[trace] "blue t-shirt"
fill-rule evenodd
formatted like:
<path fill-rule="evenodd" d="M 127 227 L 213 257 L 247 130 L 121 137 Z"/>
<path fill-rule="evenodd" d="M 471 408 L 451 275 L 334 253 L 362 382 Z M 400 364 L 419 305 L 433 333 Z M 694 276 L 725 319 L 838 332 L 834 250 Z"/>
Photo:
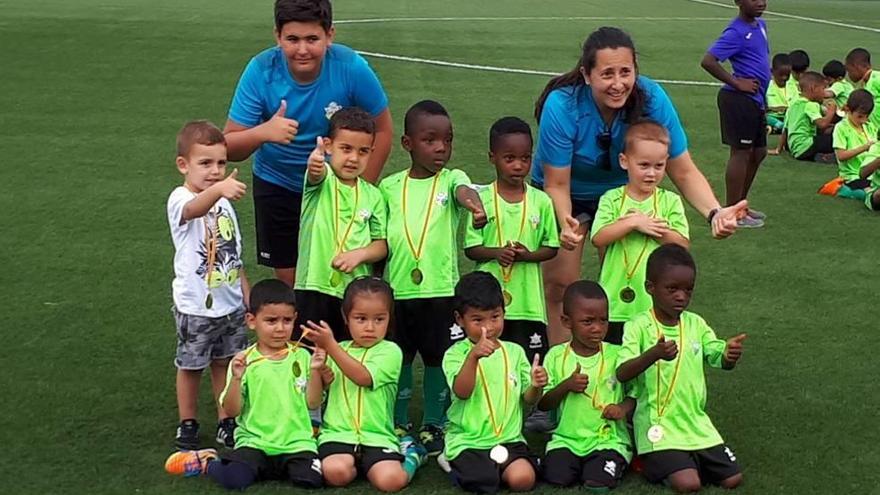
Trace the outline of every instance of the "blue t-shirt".
<path fill-rule="evenodd" d="M 297 136 L 289 145 L 263 143 L 254 154 L 253 174 L 264 180 L 296 192 L 301 192 L 308 156 L 314 148 L 317 135 L 326 136 L 329 129 L 329 118 L 340 108 L 358 106 L 376 118 L 388 107 L 388 99 L 376 75 L 369 66 L 365 59 L 346 46 L 333 43 L 326 52 L 318 78 L 307 84 L 297 83 L 289 72 L 286 58 L 278 46 L 269 48 L 252 58 L 242 73 L 230 107 L 228 119 L 247 127 L 254 127 L 272 118 L 283 99 L 287 102 L 286 117 L 297 120 L 299 124 Z"/>
<path fill-rule="evenodd" d="M 771 77 L 770 51 L 765 21 L 757 18 L 754 24 L 750 24 L 737 17 L 727 26 L 720 36 L 707 51 L 722 63 L 729 59 L 733 70 L 733 76 L 737 78 L 749 78 L 758 80 L 760 84 L 760 90 L 754 94 L 749 95 L 762 109 L 766 108 L 766 94 Z M 738 90 L 726 84 L 723 89 L 733 91 Z"/>
<path fill-rule="evenodd" d="M 578 200 L 598 200 L 606 191 L 627 184 L 627 172 L 620 167 L 618 157 L 624 146 L 624 137 L 628 128 L 621 111 L 616 115 L 610 127 L 611 142 L 609 151 L 603 150 L 598 141 L 607 128 L 594 101 L 590 87 L 585 85 L 558 87 L 548 95 L 542 110 L 537 145 L 532 168 L 532 178 L 535 185 L 544 186 L 543 165 L 562 168 L 571 167 L 571 198 Z M 687 138 L 675 108 L 668 96 L 659 84 L 644 76 L 638 76 L 638 86 L 646 95 L 646 105 L 643 111 L 643 117 L 657 121 L 667 129 L 670 135 L 669 153 L 671 158 L 678 157 L 688 150 Z M 606 157 L 610 157 L 610 170 L 602 169 Z"/>

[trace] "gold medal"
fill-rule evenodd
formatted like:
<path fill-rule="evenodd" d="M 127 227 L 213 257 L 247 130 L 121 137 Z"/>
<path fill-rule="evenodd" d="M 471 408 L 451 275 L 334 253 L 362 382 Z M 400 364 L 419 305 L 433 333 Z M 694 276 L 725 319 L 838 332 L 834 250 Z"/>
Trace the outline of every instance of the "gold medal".
<path fill-rule="evenodd" d="M 494 203 L 496 228 L 498 243 L 499 247 L 512 245 L 512 241 L 508 241 L 505 245 L 503 241 L 503 236 L 502 217 L 499 205 L 502 199 L 498 191 L 497 181 L 493 184 L 494 190 Z M 510 306 L 512 299 L 512 294 L 505 288 L 510 282 L 514 269 L 514 265 L 506 267 L 499 265 L 501 273 L 503 292 L 503 299 L 506 307 Z M 527 216 L 528 200 L 528 189 L 524 186 L 523 198 L 519 231 L 515 241 L 519 243 L 522 239 Z"/>
<path fill-rule="evenodd" d="M 634 275 L 639 268 L 642 260 L 646 254 L 649 240 L 648 236 L 644 235 L 643 245 L 634 263 L 631 267 L 627 247 L 626 236 L 620 240 L 624 267 L 623 273 L 626 279 L 627 284 L 619 293 L 620 300 L 625 303 L 631 303 L 636 299 L 636 294 L 631 285 Z M 652 194 L 653 206 L 653 210 L 650 215 L 652 218 L 656 217 L 658 210 L 658 197 L 656 189 Z M 622 216 L 624 212 L 624 208 L 627 195 L 626 189 L 624 189 L 621 199 L 619 210 L 618 217 Z M 627 212 L 637 211 L 633 208 Z"/>
<path fill-rule="evenodd" d="M 650 427 L 647 432 L 647 436 L 648 440 L 652 443 L 656 443 L 660 442 L 663 438 L 665 433 L 663 427 L 658 424 L 655 424 Z"/>
<path fill-rule="evenodd" d="M 208 293 L 205 299 L 205 305 L 206 309 L 211 309 L 213 305 L 213 297 L 210 291 Z"/>
<path fill-rule="evenodd" d="M 330 278 L 330 282 L 331 286 L 336 287 L 338 287 L 342 282 L 342 276 L 340 272 L 335 270 L 334 270 Z"/>
<path fill-rule="evenodd" d="M 505 306 L 506 307 L 510 306 L 512 301 L 512 295 L 509 291 L 505 290 L 503 290 L 503 298 Z"/>
<path fill-rule="evenodd" d="M 620 298 L 623 302 L 628 303 L 633 302 L 636 296 L 635 290 L 628 286 L 623 288 L 620 292 Z"/>
<path fill-rule="evenodd" d="M 299 362 L 298 361 L 294 361 L 292 368 L 293 375 L 297 378 L 301 376 L 302 372 L 302 370 Z"/>
<path fill-rule="evenodd" d="M 414 268 L 411 272 L 411 278 L 412 282 L 416 285 L 420 285 L 423 281 L 424 277 L 422 271 L 417 267 L 418 268 Z"/>
<path fill-rule="evenodd" d="M 214 228 L 209 227 L 207 218 L 208 214 L 204 217 L 203 221 L 205 229 L 206 257 L 206 269 L 205 282 L 208 290 L 205 300 L 205 308 L 210 310 L 213 306 L 213 297 L 211 290 L 213 283 L 214 265 L 216 260 L 218 241 L 217 242 L 218 231 L 217 224 L 218 214 L 216 204 L 211 211 L 215 220 Z M 217 288 L 221 285 L 217 283 Z"/>
<path fill-rule="evenodd" d="M 505 463 L 509 459 L 509 454 L 508 450 L 505 446 L 501 445 L 497 445 L 490 450 L 489 458 L 495 462 L 500 465 Z"/>

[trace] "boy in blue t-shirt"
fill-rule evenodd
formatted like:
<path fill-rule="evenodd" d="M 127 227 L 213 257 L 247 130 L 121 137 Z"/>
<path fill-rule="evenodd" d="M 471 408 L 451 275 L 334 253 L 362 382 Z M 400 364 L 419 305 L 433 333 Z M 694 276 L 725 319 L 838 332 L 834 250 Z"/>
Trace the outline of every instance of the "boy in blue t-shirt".
<path fill-rule="evenodd" d="M 727 205 L 733 205 L 746 198 L 761 163 L 767 154 L 766 111 L 766 94 L 771 76 L 766 23 L 760 18 L 766 7 L 766 0 L 736 0 L 740 13 L 727 27 L 706 53 L 701 64 L 708 73 L 725 84 L 719 92 L 717 101 L 720 115 L 722 142 L 730 148 L 730 156 L 727 167 L 726 177 Z M 747 214 L 738 220 L 738 228 L 749 228 L 762 227 L 765 214 L 749 208 Z M 730 74 L 720 63 L 729 59 L 733 70 Z"/>
<path fill-rule="evenodd" d="M 327 135 L 331 116 L 340 108 L 356 106 L 366 110 L 375 121 L 376 131 L 374 150 L 364 176 L 369 181 L 376 181 L 390 152 L 392 132 L 392 123 L 386 95 L 376 75 L 362 57 L 346 46 L 333 43 L 335 33 L 330 0 L 275 0 L 275 45 L 252 58 L 242 73 L 232 100 L 225 129 L 230 161 L 243 161 L 253 154 L 254 194 L 258 263 L 275 268 L 275 276 L 292 286 L 294 282 L 303 184 L 307 161 L 317 137 Z"/>

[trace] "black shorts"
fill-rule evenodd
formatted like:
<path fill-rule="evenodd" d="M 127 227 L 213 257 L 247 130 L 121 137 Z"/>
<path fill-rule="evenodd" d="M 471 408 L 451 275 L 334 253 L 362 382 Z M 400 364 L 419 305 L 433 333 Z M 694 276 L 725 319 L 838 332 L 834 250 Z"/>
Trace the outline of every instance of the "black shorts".
<path fill-rule="evenodd" d="M 547 325 L 540 321 L 520 320 L 505 320 L 503 332 L 500 337 L 502 340 L 518 344 L 525 351 L 528 361 L 531 362 L 536 353 L 543 357 L 546 356 L 549 347 L 547 337 Z"/>
<path fill-rule="evenodd" d="M 542 464 L 543 476 L 547 483 L 558 486 L 567 487 L 577 484 L 585 484 L 591 487 L 613 489 L 618 485 L 624 474 L 627 466 L 626 459 L 614 450 L 603 450 L 591 452 L 586 456 L 578 456 L 565 447 L 548 451 Z"/>
<path fill-rule="evenodd" d="M 320 488 L 323 484 L 323 477 L 320 462 L 317 455 L 311 452 L 302 452 L 290 454 L 269 455 L 258 449 L 247 447 L 240 447 L 222 456 L 222 462 L 227 463 L 235 462 L 245 464 L 255 473 L 256 481 L 274 480 L 289 481 L 299 486 L 309 488 Z"/>
<path fill-rule="evenodd" d="M 253 179 L 253 191 L 257 246 L 257 258 L 258 264 L 274 268 L 295 268 L 297 260 L 302 194 L 290 190 L 259 178 L 255 175 Z"/>
<path fill-rule="evenodd" d="M 608 330 L 604 339 L 603 340 L 608 343 L 616 345 L 622 345 L 623 332 L 624 328 L 625 322 L 620 322 L 608 321 Z"/>
<path fill-rule="evenodd" d="M 449 462 L 451 469 L 450 476 L 454 484 L 465 491 L 480 493 L 495 493 L 500 489 L 502 473 L 508 468 L 510 464 L 519 459 L 525 459 L 531 464 L 533 469 L 537 471 L 537 461 L 530 453 L 527 446 L 524 442 L 502 444 L 508 449 L 508 459 L 500 465 L 490 458 L 490 450 L 480 449 L 467 449 L 463 451 L 453 460 Z"/>
<path fill-rule="evenodd" d="M 592 200 L 586 200 L 570 198 L 572 207 L 571 216 L 577 218 L 581 215 L 586 215 L 587 219 L 585 223 L 589 231 L 590 227 L 598 209 L 599 201 L 598 199 Z M 533 182 L 532 186 L 544 192 L 543 184 L 538 184 Z"/>
<path fill-rule="evenodd" d="M 750 96 L 740 92 L 723 89 L 718 92 L 717 102 L 720 116 L 722 143 L 736 149 L 763 148 L 767 147 L 766 115 L 764 110 Z"/>
<path fill-rule="evenodd" d="M 703 484 L 719 484 L 724 480 L 741 472 L 734 453 L 728 446 L 722 444 L 714 447 L 695 451 L 665 450 L 641 455 L 644 476 L 650 483 L 660 483 L 674 473 L 686 469 L 696 469 Z"/>
<path fill-rule="evenodd" d="M 322 444 L 318 448 L 318 455 L 322 460 L 329 456 L 339 454 L 347 454 L 353 456 L 355 460 L 355 466 L 359 475 L 365 476 L 376 463 L 389 460 L 400 462 L 404 461 L 404 456 L 397 451 L 391 449 L 358 445 L 349 444 L 338 442 L 330 442 Z"/>
<path fill-rule="evenodd" d="M 338 342 L 351 339 L 350 335 L 342 317 L 342 299 L 313 290 L 295 290 L 297 316 L 294 326 L 292 339 L 298 339 L 301 334 L 301 326 L 309 320 L 317 324 L 323 320 L 328 324 L 333 331 L 334 336 Z"/>
<path fill-rule="evenodd" d="M 833 144 L 833 134 L 823 134 L 814 135 L 812 146 L 803 153 L 795 158 L 800 161 L 813 161 L 817 154 L 827 154 L 834 153 Z"/>
<path fill-rule="evenodd" d="M 465 338 L 465 332 L 454 323 L 453 297 L 438 297 L 434 298 L 395 300 L 395 327 L 391 338 L 402 350 L 404 364 L 412 364 L 416 354 L 420 354 L 425 366 L 436 367 L 441 366 L 444 353 L 455 342 Z"/>
<path fill-rule="evenodd" d="M 871 181 L 867 179 L 855 179 L 844 184 L 844 185 L 853 190 L 860 189 L 866 189 L 871 187 Z"/>

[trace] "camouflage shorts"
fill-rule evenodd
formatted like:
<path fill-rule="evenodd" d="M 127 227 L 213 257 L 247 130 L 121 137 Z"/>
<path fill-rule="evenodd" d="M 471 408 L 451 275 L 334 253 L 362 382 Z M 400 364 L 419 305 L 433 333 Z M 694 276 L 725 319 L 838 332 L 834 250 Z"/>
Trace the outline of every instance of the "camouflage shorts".
<path fill-rule="evenodd" d="M 184 314 L 173 308 L 178 338 L 175 365 L 178 369 L 191 370 L 202 370 L 209 366 L 212 360 L 228 358 L 245 349 L 248 344 L 247 328 L 245 322 L 245 310 L 242 308 L 226 316 L 214 318 Z"/>

